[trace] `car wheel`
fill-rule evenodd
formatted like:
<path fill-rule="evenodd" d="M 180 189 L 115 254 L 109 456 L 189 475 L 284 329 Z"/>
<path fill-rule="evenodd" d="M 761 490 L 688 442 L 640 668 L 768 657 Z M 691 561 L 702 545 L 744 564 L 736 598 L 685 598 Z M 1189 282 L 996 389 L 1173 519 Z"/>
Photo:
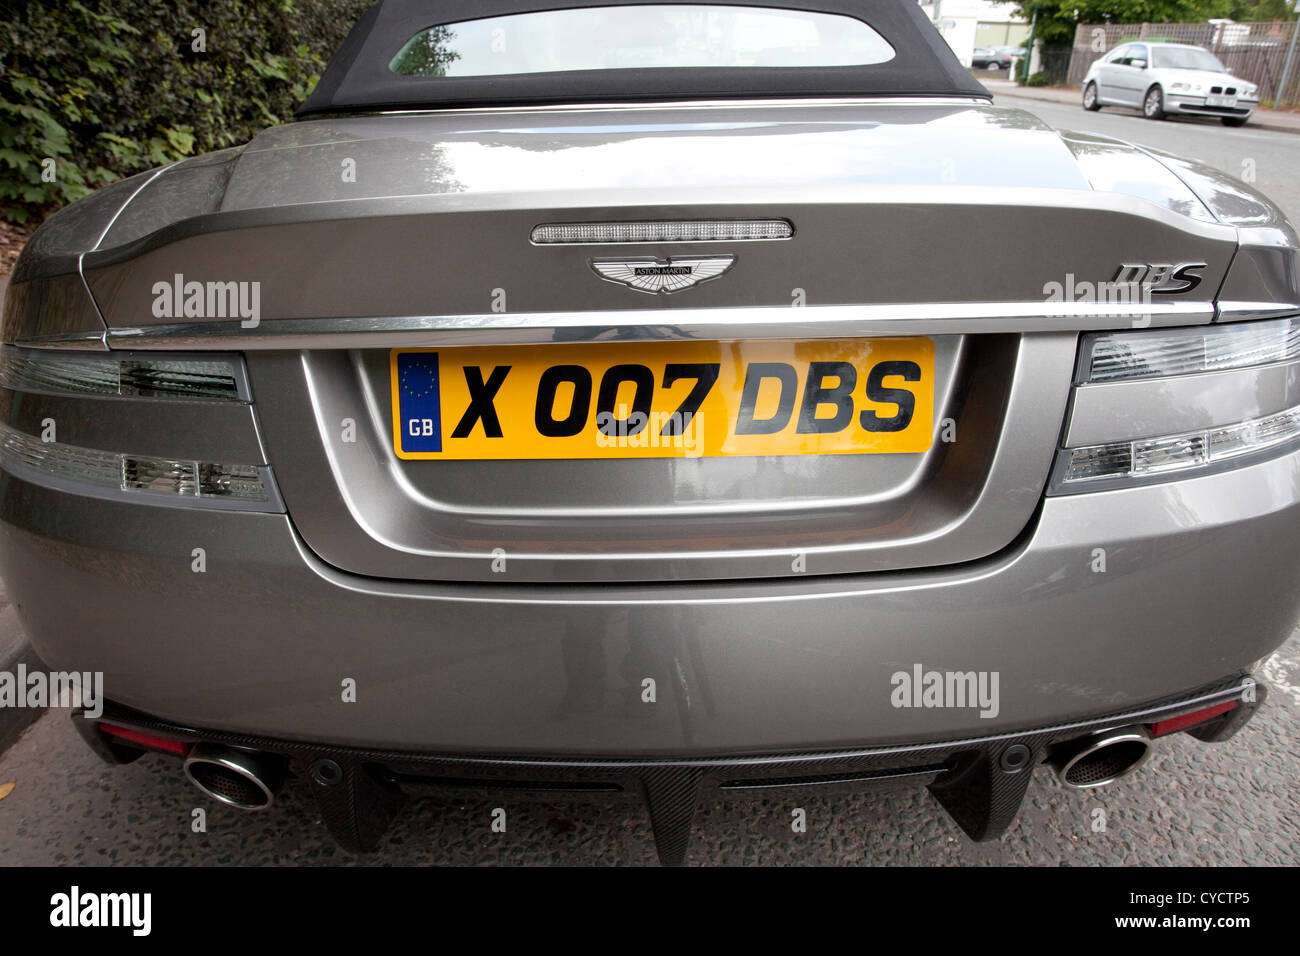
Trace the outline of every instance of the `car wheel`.
<path fill-rule="evenodd" d="M 1143 105 L 1143 112 L 1147 119 L 1160 120 L 1165 118 L 1165 112 L 1163 108 L 1163 95 L 1160 86 L 1153 86 L 1147 91 Z"/>
<path fill-rule="evenodd" d="M 1101 107 L 1098 98 L 1096 83 L 1090 82 L 1085 87 L 1083 93 L 1083 106 L 1086 110 L 1093 111 L 1098 111 Z"/>
<path fill-rule="evenodd" d="M 1000 64 L 996 62 L 991 62 L 987 64 L 986 68 L 990 70 L 996 71 L 1000 69 Z"/>
<path fill-rule="evenodd" d="M 1249 118 L 1248 116 L 1242 117 L 1235 117 L 1225 116 L 1220 118 L 1223 125 L 1230 127 L 1240 127 L 1245 125 Z"/>

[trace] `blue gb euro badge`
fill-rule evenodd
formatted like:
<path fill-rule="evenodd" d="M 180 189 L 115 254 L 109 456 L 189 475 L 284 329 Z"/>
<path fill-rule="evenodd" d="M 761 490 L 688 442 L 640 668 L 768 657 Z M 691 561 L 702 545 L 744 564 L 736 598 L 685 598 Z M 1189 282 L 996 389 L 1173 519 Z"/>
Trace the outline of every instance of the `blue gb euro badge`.
<path fill-rule="evenodd" d="M 398 392 L 399 396 L 401 449 L 407 453 L 437 453 L 442 451 L 438 352 L 409 352 L 397 354 Z"/>

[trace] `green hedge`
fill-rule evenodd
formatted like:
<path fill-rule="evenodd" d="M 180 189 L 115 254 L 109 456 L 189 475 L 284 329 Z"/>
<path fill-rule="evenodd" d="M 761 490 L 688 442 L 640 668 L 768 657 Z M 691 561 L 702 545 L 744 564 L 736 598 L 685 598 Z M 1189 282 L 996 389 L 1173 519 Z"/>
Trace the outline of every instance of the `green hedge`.
<path fill-rule="evenodd" d="M 222 2 L 143 0 L 33 0 L 6 7 L 0 22 L 0 207 L 3 217 L 19 223 L 71 201 L 112 180 L 188 156 L 245 142 L 262 128 L 287 120 L 311 89 L 325 63 L 371 0 L 226 0 Z"/>

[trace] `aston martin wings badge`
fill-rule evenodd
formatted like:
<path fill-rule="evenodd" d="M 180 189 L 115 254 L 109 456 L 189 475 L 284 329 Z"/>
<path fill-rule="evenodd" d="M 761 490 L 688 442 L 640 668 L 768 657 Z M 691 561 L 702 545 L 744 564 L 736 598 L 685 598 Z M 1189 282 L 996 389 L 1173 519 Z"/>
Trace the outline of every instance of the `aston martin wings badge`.
<path fill-rule="evenodd" d="M 676 257 L 664 260 L 651 257 L 594 259 L 591 263 L 592 269 L 602 278 L 648 294 L 671 294 L 691 288 L 703 282 L 724 275 L 734 264 L 737 258 L 733 255 L 699 257 Z"/>

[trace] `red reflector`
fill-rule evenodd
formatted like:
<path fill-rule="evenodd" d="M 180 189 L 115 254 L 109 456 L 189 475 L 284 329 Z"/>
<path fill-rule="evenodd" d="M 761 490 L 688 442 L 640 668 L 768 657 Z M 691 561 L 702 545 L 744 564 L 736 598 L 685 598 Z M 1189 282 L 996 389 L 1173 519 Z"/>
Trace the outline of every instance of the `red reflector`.
<path fill-rule="evenodd" d="M 1238 702 L 1234 700 L 1177 717 L 1156 722 L 1150 725 L 1150 732 L 1153 737 L 1160 736 L 1179 731 L 1204 722 L 1229 711 L 1235 708 Z"/>
<path fill-rule="evenodd" d="M 136 744 L 145 748 L 183 756 L 189 752 L 189 744 L 182 742 L 160 737 L 139 731 L 101 722 L 98 726 L 99 730 L 113 737 Z"/>

